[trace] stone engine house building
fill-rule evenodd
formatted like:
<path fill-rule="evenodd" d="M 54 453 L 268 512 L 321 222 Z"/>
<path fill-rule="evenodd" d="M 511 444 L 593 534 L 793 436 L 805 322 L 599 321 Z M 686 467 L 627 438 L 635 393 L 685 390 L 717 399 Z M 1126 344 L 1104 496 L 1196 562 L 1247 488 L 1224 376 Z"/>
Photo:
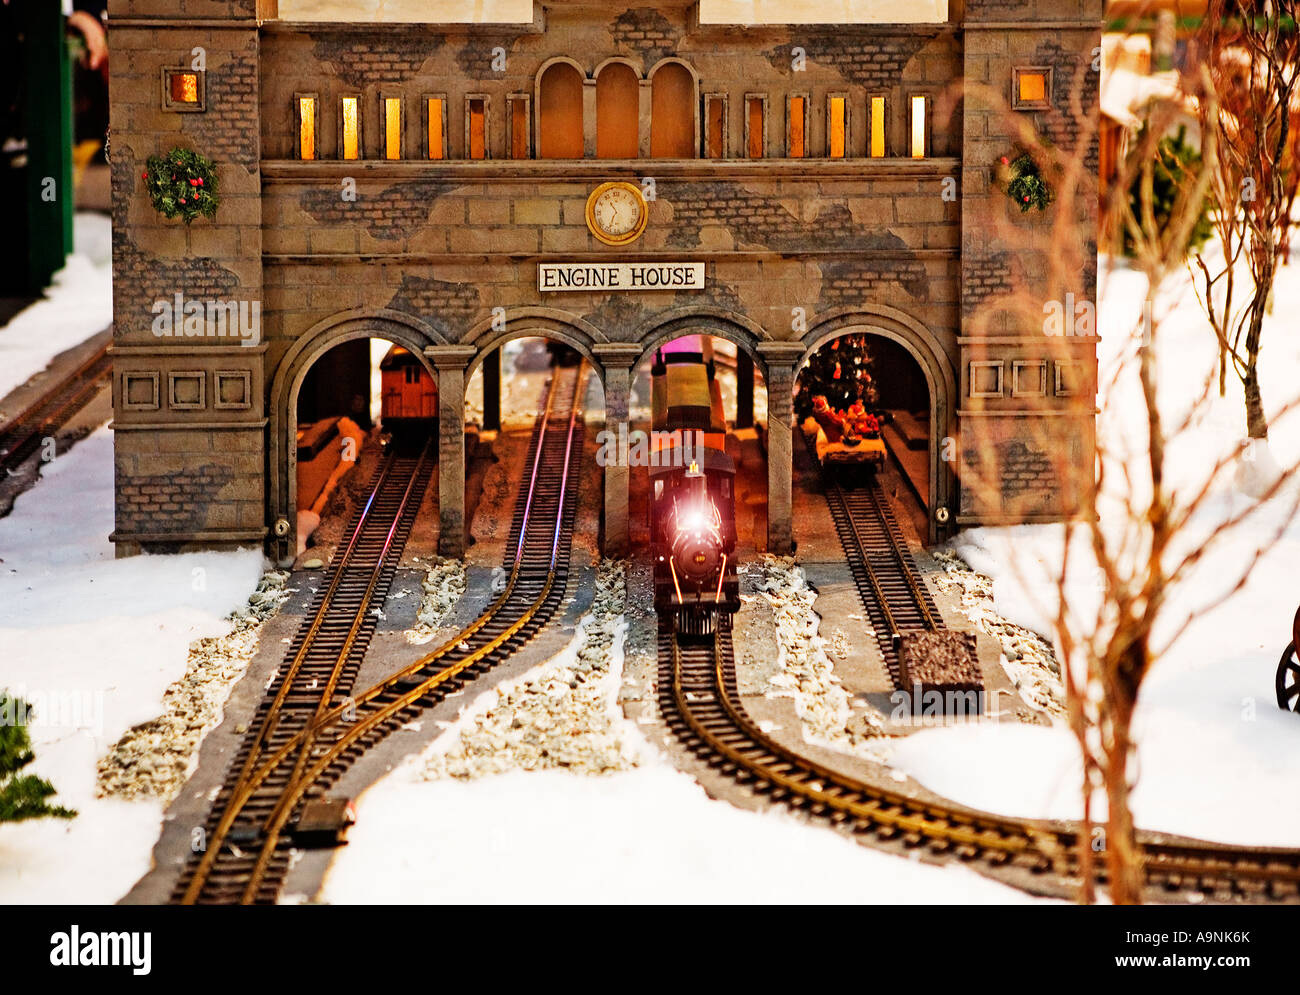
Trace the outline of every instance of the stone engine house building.
<path fill-rule="evenodd" d="M 996 181 L 999 158 L 1014 153 L 1024 123 L 1066 149 L 1083 142 L 1095 174 L 1095 136 L 1069 115 L 1073 100 L 1094 123 L 1098 74 L 1086 65 L 1100 37 L 1101 0 L 862 0 L 863 10 L 921 11 L 927 22 L 739 26 L 714 22 L 724 0 L 643 5 L 537 0 L 526 23 L 352 24 L 281 19 L 274 0 L 113 0 L 110 6 L 115 334 L 116 543 L 119 553 L 264 543 L 280 556 L 293 550 L 296 396 L 311 363 L 342 341 L 378 336 L 408 347 L 436 373 L 440 391 L 440 508 L 443 552 L 464 549 L 464 386 L 483 358 L 510 338 L 539 335 L 569 343 L 590 361 L 603 382 L 608 427 L 625 422 L 634 368 L 660 343 L 692 331 L 725 337 L 751 357 L 768 386 L 768 549 L 791 549 L 793 378 L 810 351 L 848 331 L 891 338 L 915 358 L 930 390 L 930 538 L 970 523 L 1054 518 L 1071 510 L 1075 494 L 1054 456 L 1091 468 L 1096 359 L 1092 330 L 1050 342 L 1040 319 L 990 306 L 1017 286 L 1084 303 L 1095 300 L 1096 266 L 1086 265 L 1063 287 L 1050 280 L 1050 232 L 1060 208 L 1021 214 Z M 181 144 L 216 161 L 223 200 L 216 218 L 187 225 L 154 212 L 141 176 L 146 159 Z M 539 290 L 541 263 L 703 262 L 703 288 L 641 291 Z M 638 241 L 616 248 L 592 237 L 583 214 L 590 192 L 606 180 L 629 180 L 648 192 L 649 223 Z M 258 303 L 261 323 L 252 336 L 155 334 L 156 305 L 183 300 Z M 627 549 L 628 469 L 604 470 L 606 552 Z M 1083 258 L 1095 259 L 1096 197 L 1075 200 L 1070 221 Z M 972 85 L 1018 106 L 1010 114 L 976 98 Z M 992 466 L 994 487 L 972 485 L 970 466 Z"/>

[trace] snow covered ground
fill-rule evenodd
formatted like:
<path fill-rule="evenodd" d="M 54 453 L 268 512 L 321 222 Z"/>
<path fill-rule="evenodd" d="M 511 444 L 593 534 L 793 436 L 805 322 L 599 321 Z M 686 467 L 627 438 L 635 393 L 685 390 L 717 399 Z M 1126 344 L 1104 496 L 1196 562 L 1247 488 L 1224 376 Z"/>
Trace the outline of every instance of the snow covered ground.
<path fill-rule="evenodd" d="M 74 219 L 74 252 L 56 276 L 44 299 L 32 304 L 0 329 L 0 399 L 46 367 L 52 358 L 107 327 L 112 319 L 111 281 L 111 225 L 108 216 L 79 212 Z"/>
<path fill-rule="evenodd" d="M 27 769 L 50 780 L 58 791 L 56 802 L 80 811 L 73 820 L 38 820 L 0 827 L 0 903 L 114 902 L 146 871 L 161 824 L 162 803 L 96 799 L 96 762 L 127 728 L 158 715 L 164 690 L 185 672 L 188 645 L 193 639 L 227 632 L 226 614 L 245 603 L 262 570 L 261 551 L 115 559 L 108 537 L 113 527 L 112 434 L 103 427 L 46 467 L 36 487 L 18 498 L 11 514 L 0 520 L 0 684 L 34 704 L 36 711 L 30 731 L 37 760 Z"/>
<path fill-rule="evenodd" d="M 614 773 L 579 775 L 566 770 L 511 770 L 472 778 L 429 778 L 429 771 L 467 732 L 482 740 L 482 716 L 505 700 L 492 690 L 476 697 L 437 740 L 364 793 L 358 801 L 358 821 L 332 865 L 320 898 L 331 903 L 796 903 L 1020 903 L 1034 900 L 960 866 L 938 867 L 870 850 L 821 827 L 808 827 L 780 809 L 755 813 L 709 798 L 694 778 L 673 768 L 614 704 L 596 702 L 610 727 L 599 739 L 616 743 L 615 753 L 631 758 L 637 765 Z M 513 688 L 534 685 L 563 693 L 564 668 L 573 666 L 583 625 L 569 648 L 511 683 Z M 622 637 L 611 643 L 609 679 L 616 689 L 621 669 Z M 572 727 L 576 734 L 585 727 L 579 718 Z"/>
<path fill-rule="evenodd" d="M 1274 702 L 1274 674 L 1299 600 L 1300 524 L 1288 522 L 1300 481 L 1292 480 L 1232 538 L 1212 551 L 1187 582 L 1171 590 L 1166 623 L 1156 630 L 1155 645 L 1164 646 L 1183 617 L 1193 618 L 1183 636 L 1158 659 L 1141 693 L 1134 725 L 1139 747 L 1139 778 L 1132 802 L 1139 826 L 1236 843 L 1296 846 L 1300 839 L 1300 717 L 1279 711 Z M 947 797 L 978 807 L 1014 815 L 1076 817 L 1081 813 L 1078 754 L 1068 729 L 989 724 L 922 731 L 894 748 L 891 762 Z M 952 545 L 975 569 L 992 577 L 1000 614 L 1049 637 L 1051 564 L 1060 564 L 1063 525 L 976 529 L 962 534 Z M 1129 461 L 1140 452 L 1145 421 L 1136 374 L 1129 370 L 1107 389 L 1107 372 L 1132 346 L 1132 333 L 1145 289 L 1143 277 L 1125 268 L 1103 270 L 1100 358 L 1103 390 L 1098 435 Z M 1171 309 L 1157 337 L 1162 412 L 1184 411 L 1216 363 L 1215 344 L 1185 273 L 1170 280 L 1163 303 Z M 1214 460 L 1238 447 L 1245 433 L 1241 387 L 1229 372 L 1227 397 L 1212 395 L 1203 419 L 1169 446 L 1168 480 L 1185 494 L 1201 484 Z M 1273 413 L 1293 404 L 1300 390 L 1300 336 L 1295 335 L 1294 316 L 1300 312 L 1300 266 L 1293 264 L 1278 275 L 1271 319 L 1265 329 L 1261 374 L 1264 402 Z M 1213 481 L 1211 499 L 1191 525 L 1183 549 L 1197 547 L 1218 523 L 1254 503 L 1234 487 L 1231 470 Z M 1282 467 L 1300 460 L 1300 420 L 1293 411 L 1271 424 L 1270 449 Z M 1097 594 L 1095 564 L 1083 557 L 1072 565 L 1068 603 L 1086 606 Z M 1226 591 L 1260 545 L 1268 547 L 1244 590 L 1218 608 L 1204 608 Z M 1121 522 L 1114 499 L 1102 503 L 1102 522 L 1113 535 Z"/>

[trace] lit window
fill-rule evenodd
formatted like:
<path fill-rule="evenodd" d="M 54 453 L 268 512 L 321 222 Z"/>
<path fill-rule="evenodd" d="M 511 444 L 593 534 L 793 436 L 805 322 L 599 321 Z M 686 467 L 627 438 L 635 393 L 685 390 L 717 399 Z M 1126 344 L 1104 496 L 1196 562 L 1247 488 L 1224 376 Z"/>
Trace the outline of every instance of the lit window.
<path fill-rule="evenodd" d="M 538 129 L 539 157 L 544 158 L 583 158 L 585 146 L 583 111 L 583 76 L 574 66 L 566 62 L 558 62 L 551 65 L 543 72 L 538 85 Z"/>
<path fill-rule="evenodd" d="M 531 157 L 530 127 L 530 100 L 527 94 L 511 94 L 508 98 L 507 109 L 508 113 L 509 159 L 527 159 Z"/>
<path fill-rule="evenodd" d="M 181 111 L 202 111 L 204 107 L 204 73 L 198 70 L 179 68 L 163 68 L 162 73 L 162 105 L 164 110 Z"/>
<path fill-rule="evenodd" d="M 911 111 L 910 146 L 910 153 L 912 158 L 924 158 L 927 154 L 927 98 L 923 96 L 913 96 L 910 101 Z"/>
<path fill-rule="evenodd" d="M 726 96 L 722 94 L 708 94 L 705 99 L 705 154 L 708 158 L 721 159 L 726 157 L 726 147 L 727 109 Z"/>
<path fill-rule="evenodd" d="M 1050 106 L 1050 98 L 1052 83 L 1052 71 L 1050 67 L 1018 67 L 1013 70 L 1012 91 L 1012 109 L 1023 110 L 1045 109 Z"/>
<path fill-rule="evenodd" d="M 600 72 L 596 82 L 596 136 L 597 158 L 634 159 L 639 156 L 639 103 L 640 85 L 636 72 L 624 62 L 609 62 Z"/>
<path fill-rule="evenodd" d="M 342 137 L 341 142 L 342 156 L 343 160 L 354 160 L 360 158 L 360 122 L 359 97 L 344 97 L 341 101 L 341 125 Z"/>
<path fill-rule="evenodd" d="M 479 95 L 467 98 L 466 115 L 466 129 L 465 144 L 466 158 L 476 160 L 487 159 L 487 97 Z"/>
<path fill-rule="evenodd" d="M 426 105 L 426 145 L 427 157 L 431 160 L 441 160 L 446 158 L 446 138 L 445 125 L 446 111 L 444 98 L 436 96 L 425 97 Z"/>
<path fill-rule="evenodd" d="M 385 127 L 385 159 L 396 160 L 402 158 L 402 101 L 398 98 L 385 97 L 384 101 Z"/>
<path fill-rule="evenodd" d="M 884 157 L 886 153 L 886 98 L 882 96 L 871 97 L 870 146 L 870 156 L 875 157 Z"/>
<path fill-rule="evenodd" d="M 651 82 L 651 110 L 650 155 L 655 158 L 692 158 L 697 155 L 698 139 L 696 132 L 697 91 L 694 77 L 688 68 L 680 62 L 668 62 L 661 65 L 654 71 Z"/>
<path fill-rule="evenodd" d="M 827 101 L 827 153 L 830 158 L 844 158 L 847 153 L 848 131 L 848 117 L 847 98 L 842 95 L 830 95 Z"/>
<path fill-rule="evenodd" d="M 746 113 L 745 132 L 746 150 L 748 158 L 761 158 L 765 156 L 766 148 L 766 117 L 767 97 L 751 94 L 746 96 Z"/>
<path fill-rule="evenodd" d="M 792 158 L 801 158 L 806 156 L 806 134 L 807 100 L 804 96 L 791 96 L 788 100 L 788 144 L 787 155 Z"/>
<path fill-rule="evenodd" d="M 316 156 L 316 100 L 315 96 L 299 95 L 297 99 L 297 120 L 298 158 L 302 160 L 314 160 Z"/>

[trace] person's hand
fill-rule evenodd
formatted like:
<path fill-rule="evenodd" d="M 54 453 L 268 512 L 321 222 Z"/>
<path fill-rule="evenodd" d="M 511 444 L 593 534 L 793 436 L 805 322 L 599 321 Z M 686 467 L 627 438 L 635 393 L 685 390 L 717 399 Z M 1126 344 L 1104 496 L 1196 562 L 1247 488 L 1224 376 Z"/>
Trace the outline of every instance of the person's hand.
<path fill-rule="evenodd" d="M 91 14 L 83 11 L 75 11 L 68 15 L 68 26 L 82 35 L 88 51 L 88 65 L 91 70 L 97 70 L 106 65 L 108 60 L 108 47 L 106 35 L 102 22 Z"/>

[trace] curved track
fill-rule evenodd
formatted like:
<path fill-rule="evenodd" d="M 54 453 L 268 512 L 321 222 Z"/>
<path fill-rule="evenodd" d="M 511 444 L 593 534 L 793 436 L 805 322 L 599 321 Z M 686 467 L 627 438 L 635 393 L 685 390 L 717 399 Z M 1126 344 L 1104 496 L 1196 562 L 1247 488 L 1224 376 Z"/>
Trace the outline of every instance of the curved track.
<path fill-rule="evenodd" d="M 55 385 L 45 394 L 0 427 L 0 472 L 13 471 L 35 453 L 44 439 L 56 432 L 91 400 L 111 373 L 112 361 L 106 344 L 85 360 L 71 373 Z"/>
<path fill-rule="evenodd" d="M 1069 895 L 1079 880 L 1079 824 L 1010 818 L 897 791 L 896 787 L 852 777 L 801 756 L 773 740 L 749 717 L 740 701 L 729 631 L 710 638 L 679 636 L 661 624 L 659 650 L 659 705 L 671 730 L 693 752 L 714 769 L 760 794 L 891 848 L 952 857 L 1003 877 L 1018 868 L 1014 883 L 1051 894 Z M 900 635 L 907 630 L 936 630 L 944 626 L 878 482 L 852 490 L 826 480 L 827 499 L 854 579 L 896 682 Z M 1183 900 L 1300 902 L 1300 849 L 1239 847 L 1140 831 L 1139 838 L 1151 900 Z M 1103 882 L 1105 867 L 1100 853 L 1092 865 Z"/>
<path fill-rule="evenodd" d="M 740 704 L 729 631 L 712 638 L 676 637 L 666 627 L 660 631 L 659 704 L 671 731 L 693 752 L 713 768 L 763 796 L 893 848 L 953 857 L 989 872 L 1022 870 L 1018 883 L 1049 894 L 1067 894 L 1078 878 L 1078 826 L 1070 823 L 1016 819 L 907 795 L 885 786 L 851 777 L 788 750 L 762 731 Z M 1140 833 L 1151 900 L 1275 901 L 1300 902 L 1300 850 L 1242 848 Z M 1100 861 L 1094 865 L 1099 875 L 1105 875 Z"/>
<path fill-rule="evenodd" d="M 577 412 L 585 376 L 582 366 L 555 370 L 545 408 L 535 427 L 525 470 L 525 483 L 517 500 L 505 566 L 511 571 L 503 592 L 477 620 L 448 642 L 372 687 L 343 699 L 337 690 L 326 708 L 322 697 L 310 723 L 250 756 L 244 753 L 215 806 L 206 852 L 196 858 L 175 891 L 175 900 L 184 903 L 274 903 L 291 861 L 292 828 L 306 800 L 322 796 L 364 753 L 431 706 L 519 650 L 552 618 L 565 596 L 577 490 L 574 469 L 583 448 L 583 424 Z"/>

